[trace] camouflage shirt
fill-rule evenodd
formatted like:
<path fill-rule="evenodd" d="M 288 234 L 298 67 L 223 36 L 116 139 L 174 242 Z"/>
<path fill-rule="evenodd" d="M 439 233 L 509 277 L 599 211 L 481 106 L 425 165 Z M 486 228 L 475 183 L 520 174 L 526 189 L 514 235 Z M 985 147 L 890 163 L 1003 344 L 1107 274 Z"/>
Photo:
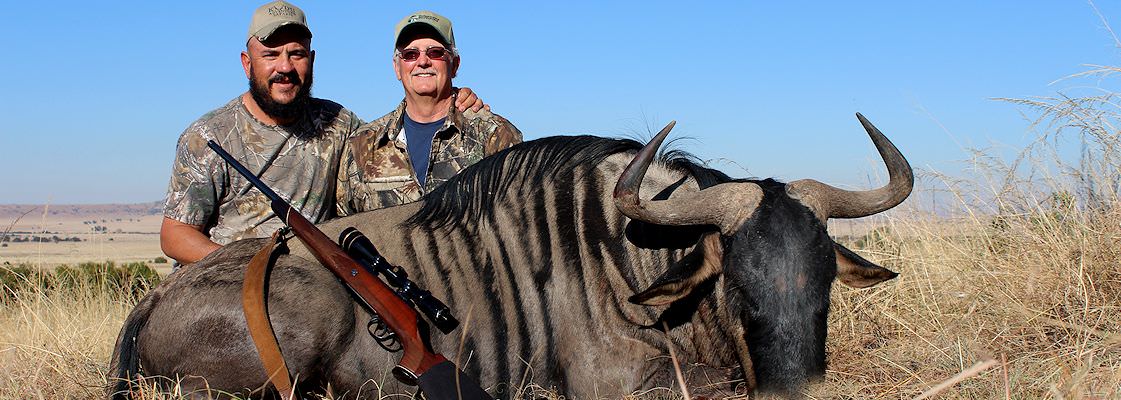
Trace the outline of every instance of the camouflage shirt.
<path fill-rule="evenodd" d="M 227 104 L 205 115 L 188 127 L 179 138 L 164 213 L 166 217 L 188 224 L 201 225 L 212 241 L 223 245 L 238 239 L 267 236 L 284 224 L 272 212 L 268 199 L 206 146 L 207 140 L 214 140 L 313 223 L 333 217 L 336 210 L 335 193 L 339 162 L 344 143 L 362 123 L 358 117 L 338 104 L 322 99 L 312 99 L 307 114 L 292 126 L 273 126 L 262 123 L 251 115 L 239 96 Z"/>
<path fill-rule="evenodd" d="M 424 189 L 420 187 L 403 139 L 405 104 L 403 100 L 396 110 L 360 128 L 358 133 L 348 140 L 339 173 L 338 212 L 342 215 L 402 204 L 416 200 L 463 169 L 485 157 L 522 141 L 522 134 L 514 125 L 504 118 L 486 110 L 458 112 L 453 104 L 443 125 L 434 136 L 429 159 L 429 166 Z"/>

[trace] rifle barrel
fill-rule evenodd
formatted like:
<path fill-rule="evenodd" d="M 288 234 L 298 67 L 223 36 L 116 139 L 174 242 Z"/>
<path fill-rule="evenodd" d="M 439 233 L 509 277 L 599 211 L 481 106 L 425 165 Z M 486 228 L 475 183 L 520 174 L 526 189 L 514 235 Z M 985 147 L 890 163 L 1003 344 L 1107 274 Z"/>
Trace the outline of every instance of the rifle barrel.
<path fill-rule="evenodd" d="M 279 201 L 286 203 L 282 198 L 256 176 L 241 164 L 231 155 L 227 152 L 222 147 L 212 140 L 208 140 L 207 145 L 244 177 L 267 197 L 274 204 L 273 209 L 278 216 L 283 217 L 282 211 L 276 210 L 275 203 Z"/>

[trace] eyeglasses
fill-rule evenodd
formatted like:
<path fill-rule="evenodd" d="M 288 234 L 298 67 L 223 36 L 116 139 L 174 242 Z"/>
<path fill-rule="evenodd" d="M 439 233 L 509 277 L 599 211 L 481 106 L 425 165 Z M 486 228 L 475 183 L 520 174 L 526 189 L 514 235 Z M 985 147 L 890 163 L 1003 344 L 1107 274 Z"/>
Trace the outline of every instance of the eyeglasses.
<path fill-rule="evenodd" d="M 423 52 L 429 59 L 436 60 L 442 60 L 447 61 L 451 56 L 451 50 L 444 47 L 434 46 L 426 48 Z M 422 52 L 420 49 L 414 48 L 408 48 L 396 51 L 396 55 L 406 62 L 413 62 L 417 60 Z"/>

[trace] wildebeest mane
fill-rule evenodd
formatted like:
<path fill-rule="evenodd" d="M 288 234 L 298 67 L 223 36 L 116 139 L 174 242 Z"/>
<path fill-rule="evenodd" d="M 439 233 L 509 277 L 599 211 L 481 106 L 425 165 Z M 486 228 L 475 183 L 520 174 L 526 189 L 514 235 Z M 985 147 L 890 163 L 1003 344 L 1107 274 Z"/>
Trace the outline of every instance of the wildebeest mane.
<path fill-rule="evenodd" d="M 422 208 L 404 223 L 409 225 L 437 228 L 453 224 L 475 221 L 489 211 L 511 185 L 526 185 L 539 184 L 562 170 L 586 163 L 598 163 L 612 154 L 641 148 L 641 143 L 627 139 L 610 139 L 584 135 L 580 136 L 554 136 L 524 142 L 485 158 L 463 170 L 424 196 Z"/>
<path fill-rule="evenodd" d="M 672 150 L 665 153 L 660 157 L 667 166 L 671 169 L 681 171 L 695 178 L 701 190 L 721 183 L 733 181 L 745 181 L 745 180 L 732 178 L 720 171 L 704 166 L 704 162 L 692 154 L 681 150 Z"/>
<path fill-rule="evenodd" d="M 593 165 L 599 163 L 612 154 L 639 150 L 643 145 L 635 140 L 584 136 L 555 136 L 538 139 L 522 143 L 492 155 L 465 169 L 426 195 L 421 209 L 404 223 L 414 227 L 438 228 L 453 225 L 474 226 L 472 222 L 487 216 L 511 185 L 533 186 L 541 184 L 561 171 L 567 171 L 582 165 Z M 660 159 L 663 164 L 695 175 L 704 187 L 730 179 L 722 173 L 700 166 L 694 157 L 682 151 L 673 151 L 662 155 Z M 609 187 L 603 190 L 613 190 Z"/>

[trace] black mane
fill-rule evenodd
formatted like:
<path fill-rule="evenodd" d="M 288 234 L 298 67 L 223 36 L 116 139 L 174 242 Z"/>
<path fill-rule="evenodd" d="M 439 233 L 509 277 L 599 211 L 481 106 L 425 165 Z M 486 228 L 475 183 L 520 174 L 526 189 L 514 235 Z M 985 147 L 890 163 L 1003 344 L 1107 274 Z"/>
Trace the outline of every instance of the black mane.
<path fill-rule="evenodd" d="M 534 185 L 554 176 L 560 171 L 566 171 L 582 165 L 599 163 L 609 156 L 618 153 L 638 150 L 644 145 L 634 140 L 584 136 L 552 136 L 522 143 L 488 157 L 467 168 L 424 196 L 422 208 L 405 222 L 409 225 L 435 228 L 477 220 L 485 216 L 503 196 L 510 185 Z M 661 161 L 672 168 L 682 170 L 695 176 L 704 188 L 730 179 L 723 173 L 701 166 L 692 155 L 679 151 L 673 151 L 662 156 Z"/>

